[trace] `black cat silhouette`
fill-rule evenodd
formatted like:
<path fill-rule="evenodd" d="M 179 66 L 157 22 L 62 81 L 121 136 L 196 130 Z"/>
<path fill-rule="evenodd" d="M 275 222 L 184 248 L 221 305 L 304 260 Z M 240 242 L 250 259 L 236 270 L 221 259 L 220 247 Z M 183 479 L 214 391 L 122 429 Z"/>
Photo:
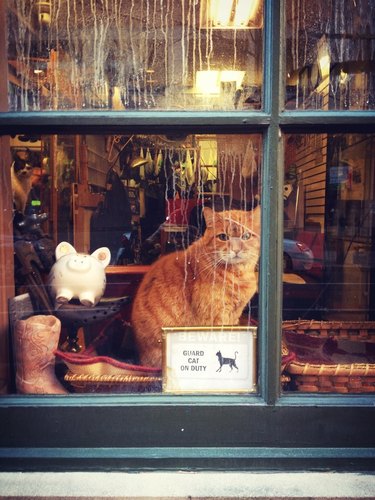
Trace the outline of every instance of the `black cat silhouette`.
<path fill-rule="evenodd" d="M 216 355 L 218 358 L 220 366 L 219 367 L 216 371 L 219 372 L 221 371 L 223 365 L 229 365 L 229 368 L 230 366 L 232 372 L 233 368 L 233 367 L 237 369 L 238 372 L 238 367 L 236 364 L 236 357 L 238 352 L 236 350 L 234 357 L 234 358 L 223 357 L 220 351 L 219 350 L 216 354 Z"/>

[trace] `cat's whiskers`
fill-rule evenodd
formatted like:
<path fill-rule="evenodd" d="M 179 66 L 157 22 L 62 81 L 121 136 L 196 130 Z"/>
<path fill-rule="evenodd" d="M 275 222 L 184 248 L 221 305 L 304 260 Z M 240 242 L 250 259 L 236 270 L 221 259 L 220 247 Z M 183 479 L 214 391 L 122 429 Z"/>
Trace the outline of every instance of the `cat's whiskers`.
<path fill-rule="evenodd" d="M 195 273 L 194 278 L 202 277 L 202 275 L 207 278 L 211 276 L 212 275 L 214 275 L 215 271 L 216 264 L 214 264 L 211 262 L 207 262 L 204 266 L 200 266 L 199 268 L 199 272 Z"/>
<path fill-rule="evenodd" d="M 194 278 L 201 277 L 209 278 L 213 276 L 215 282 L 215 274 L 217 274 L 218 270 L 221 266 L 225 267 L 225 271 L 227 270 L 229 263 L 222 255 L 221 252 L 215 251 L 209 253 L 210 255 L 214 255 L 215 259 L 208 260 L 204 266 L 200 265 L 199 268 L 199 272 L 194 273 Z"/>
<path fill-rule="evenodd" d="M 201 264 L 199 267 L 199 271 L 196 275 L 196 277 L 201 277 L 202 274 L 205 278 L 213 277 L 213 283 L 215 280 L 215 274 L 217 274 L 217 270 L 220 265 L 224 263 L 224 262 L 219 251 L 212 251 L 206 253 L 206 257 L 209 257 L 204 265 Z"/>

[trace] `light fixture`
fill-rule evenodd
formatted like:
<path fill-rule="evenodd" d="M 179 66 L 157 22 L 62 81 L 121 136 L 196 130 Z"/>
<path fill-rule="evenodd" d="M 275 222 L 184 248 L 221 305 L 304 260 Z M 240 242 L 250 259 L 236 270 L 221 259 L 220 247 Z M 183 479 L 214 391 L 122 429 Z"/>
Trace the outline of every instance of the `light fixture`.
<path fill-rule="evenodd" d="M 50 25 L 51 21 L 51 0 L 38 0 L 36 3 L 38 17 L 40 24 L 46 26 Z"/>
<path fill-rule="evenodd" d="M 327 54 L 320 57 L 319 61 L 319 65 L 321 72 L 323 80 L 324 79 L 329 76 L 330 70 L 330 58 L 328 54 Z"/>
<path fill-rule="evenodd" d="M 227 0 L 211 0 L 210 4 L 209 17 L 213 25 L 218 26 L 225 26 L 229 25 L 230 20 L 232 13 L 232 3 Z"/>
<path fill-rule="evenodd" d="M 245 75 L 245 71 L 233 70 L 224 70 L 220 72 L 220 82 L 224 83 L 235 82 L 235 90 L 237 90 L 240 88 L 243 81 Z"/>
<path fill-rule="evenodd" d="M 196 75 L 195 92 L 201 94 L 210 95 L 220 94 L 222 88 L 222 84 L 229 83 L 231 84 L 231 90 L 235 91 L 240 88 L 245 75 L 245 71 L 233 70 L 204 70 L 202 71 L 197 71 Z"/>
<path fill-rule="evenodd" d="M 33 74 L 38 76 L 42 76 L 42 75 L 47 73 L 48 61 L 47 59 L 41 58 L 30 58 L 30 61 Z"/>
<path fill-rule="evenodd" d="M 238 0 L 235 10 L 234 19 L 234 26 L 244 28 L 249 24 L 250 20 L 254 18 L 256 14 L 257 10 L 259 6 L 259 1 L 255 0 L 254 1 L 244 0 Z"/>
<path fill-rule="evenodd" d="M 340 71 L 339 80 L 341 85 L 346 85 L 344 84 L 348 83 L 349 77 L 348 73 L 341 69 Z"/>
<path fill-rule="evenodd" d="M 263 21 L 262 8 L 263 4 L 263 0 L 202 0 L 201 5 L 201 28 L 228 29 L 252 29 L 262 27 Z"/>
<path fill-rule="evenodd" d="M 324 79 L 328 77 L 330 73 L 330 62 L 331 62 L 329 50 L 328 43 L 327 39 L 325 35 L 323 35 L 317 44 L 317 53 L 320 71 L 322 79 Z"/>
<path fill-rule="evenodd" d="M 219 76 L 220 72 L 212 70 L 205 70 L 203 71 L 196 71 L 196 81 L 195 88 L 197 93 L 206 94 L 220 94 L 220 83 Z"/>

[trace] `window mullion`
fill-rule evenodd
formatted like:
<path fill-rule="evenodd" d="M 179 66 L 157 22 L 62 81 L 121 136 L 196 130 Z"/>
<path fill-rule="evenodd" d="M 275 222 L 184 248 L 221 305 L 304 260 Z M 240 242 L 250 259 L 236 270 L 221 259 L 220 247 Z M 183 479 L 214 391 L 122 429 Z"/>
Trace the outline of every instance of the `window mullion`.
<path fill-rule="evenodd" d="M 265 134 L 263 149 L 263 175 L 261 196 L 262 210 L 262 249 L 260 263 L 260 322 L 259 341 L 260 385 L 263 396 L 268 404 L 273 404 L 279 396 L 280 386 L 280 343 L 282 291 L 281 281 L 282 257 L 282 227 L 283 223 L 282 210 L 283 154 L 279 126 L 280 94 L 280 80 L 281 66 L 280 62 L 281 10 L 281 2 L 268 0 L 265 2 L 264 93 L 265 110 L 271 115 L 270 124 Z"/>

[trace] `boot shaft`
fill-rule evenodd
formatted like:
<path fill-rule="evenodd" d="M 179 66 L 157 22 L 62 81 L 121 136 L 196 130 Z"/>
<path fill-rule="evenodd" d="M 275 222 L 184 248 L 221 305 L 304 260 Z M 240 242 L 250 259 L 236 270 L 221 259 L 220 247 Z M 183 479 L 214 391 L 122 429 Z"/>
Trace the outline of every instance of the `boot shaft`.
<path fill-rule="evenodd" d="M 54 352 L 58 345 L 61 328 L 61 324 L 59 319 L 51 315 L 36 315 L 24 320 L 19 320 L 15 323 L 14 336 L 14 346 L 16 365 L 16 383 L 18 392 L 32 394 L 61 394 L 66 392 L 55 377 L 55 357 Z"/>

